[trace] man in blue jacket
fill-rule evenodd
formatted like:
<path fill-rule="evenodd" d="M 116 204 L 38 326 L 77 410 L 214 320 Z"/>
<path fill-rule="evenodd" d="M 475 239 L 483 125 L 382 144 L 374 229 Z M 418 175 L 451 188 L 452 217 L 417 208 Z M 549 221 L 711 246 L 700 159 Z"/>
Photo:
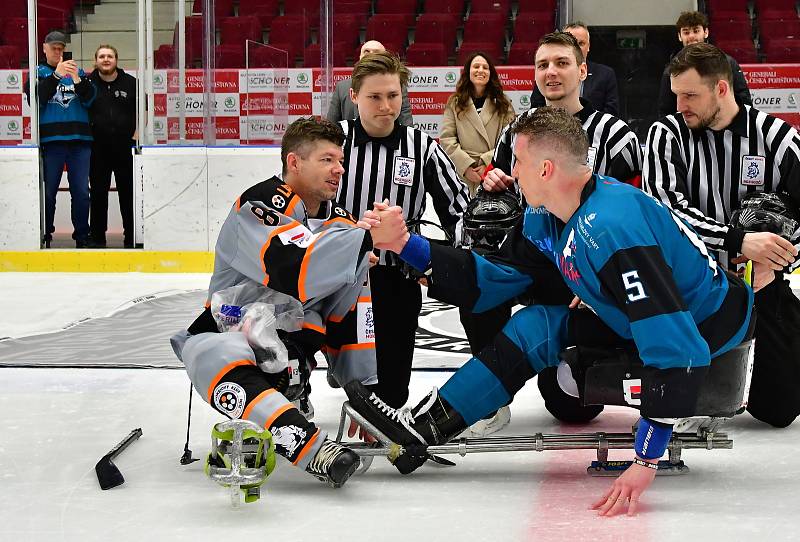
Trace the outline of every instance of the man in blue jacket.
<path fill-rule="evenodd" d="M 96 95 L 96 89 L 73 59 L 64 60 L 66 37 L 62 32 L 53 31 L 46 36 L 43 46 L 46 61 L 37 67 L 39 112 L 39 126 L 43 163 L 45 191 L 45 219 L 44 246 L 49 249 L 53 234 L 56 197 L 63 169 L 66 163 L 72 204 L 71 215 L 74 230 L 72 236 L 78 248 L 87 248 L 89 240 L 89 169 L 92 137 L 89 122 L 88 109 Z M 26 81 L 25 92 L 29 98 L 30 86 Z"/>

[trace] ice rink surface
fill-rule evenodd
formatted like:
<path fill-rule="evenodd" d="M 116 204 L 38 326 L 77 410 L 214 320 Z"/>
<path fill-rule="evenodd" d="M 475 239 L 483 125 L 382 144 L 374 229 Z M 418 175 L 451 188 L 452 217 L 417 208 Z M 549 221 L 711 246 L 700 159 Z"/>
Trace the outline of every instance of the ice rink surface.
<path fill-rule="evenodd" d="M 209 540 L 344 541 L 464 541 L 593 540 L 679 541 L 800 540 L 800 422 L 785 430 L 772 429 L 744 414 L 728 422 L 725 429 L 735 442 L 732 450 L 688 450 L 682 455 L 692 472 L 684 476 L 659 477 L 643 498 L 642 512 L 636 517 L 598 518 L 587 507 L 607 489 L 612 479 L 588 477 L 584 470 L 595 454 L 588 450 L 455 455 L 457 467 L 426 466 L 404 478 L 385 459 L 376 459 L 368 473 L 351 478 L 345 487 L 336 491 L 281 460 L 263 489 L 261 501 L 232 509 L 227 492 L 204 476 L 201 462 L 179 466 L 185 432 L 188 380 L 182 371 L 173 369 L 70 369 L 1 367 L 0 404 L 3 420 L 0 436 L 0 541 L 202 541 Z M 206 288 L 208 275 L 4 273 L 0 277 L 0 293 L 5 301 L 0 337 L 16 337 L 53 331 L 85 318 L 108 316 L 139 296 Z M 512 406 L 512 422 L 503 434 L 627 431 L 638 415 L 632 410 L 612 406 L 586 427 L 559 426 L 546 411 L 533 381 L 518 394 Z M 98 459 L 137 426 L 144 434 L 114 461 L 127 480 L 118 488 L 101 492 L 93 468 Z M 317 424 L 335 435 L 344 392 L 328 388 L 322 371 L 311 376 Z M 211 425 L 222 418 L 195 396 L 190 444 L 196 458 L 209 452 Z M 450 373 L 429 370 L 412 375 L 411 402 L 416 402 L 435 385 L 441 385 Z M 458 321 L 437 323 L 440 328 L 458 329 Z M 611 451 L 611 458 L 629 459 L 629 452 Z M 420 356 L 430 358 L 432 353 L 420 350 Z M 141 337 L 143 343 L 157 338 Z"/>

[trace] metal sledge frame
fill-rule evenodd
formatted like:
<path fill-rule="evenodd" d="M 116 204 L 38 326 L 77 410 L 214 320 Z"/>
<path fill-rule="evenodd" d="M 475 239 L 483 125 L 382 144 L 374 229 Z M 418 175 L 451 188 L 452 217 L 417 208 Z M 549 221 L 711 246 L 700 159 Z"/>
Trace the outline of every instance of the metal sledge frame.
<path fill-rule="evenodd" d="M 477 438 L 460 438 L 441 445 L 430 445 L 425 448 L 430 455 L 460 454 L 463 458 L 467 453 L 561 450 L 597 449 L 597 459 L 586 470 L 591 475 L 617 475 L 630 465 L 630 461 L 608 461 L 608 451 L 612 449 L 633 449 L 635 438 L 633 433 L 611 433 L 597 432 L 578 434 L 550 434 L 536 433 L 532 435 L 504 436 Z M 394 443 L 361 415 L 352 408 L 348 401 L 342 407 L 336 441 L 350 448 L 361 457 L 362 463 L 357 472 L 362 474 L 369 468 L 375 456 L 387 456 L 396 451 L 398 445 Z M 682 474 L 690 471 L 681 458 L 682 451 L 686 449 L 733 449 L 733 441 L 724 433 L 700 429 L 695 433 L 674 433 L 668 445 L 668 459 L 660 462 L 658 474 Z M 370 443 L 341 441 L 348 416 L 375 437 L 378 442 Z M 718 422 L 711 427 L 719 428 Z M 611 470 L 606 470 L 605 466 L 611 466 Z"/>

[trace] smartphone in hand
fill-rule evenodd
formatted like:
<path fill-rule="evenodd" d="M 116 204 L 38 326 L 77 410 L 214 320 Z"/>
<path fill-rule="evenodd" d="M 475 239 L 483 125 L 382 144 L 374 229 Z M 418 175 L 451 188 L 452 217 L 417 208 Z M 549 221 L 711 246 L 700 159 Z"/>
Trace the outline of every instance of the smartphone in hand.
<path fill-rule="evenodd" d="M 62 61 L 68 61 L 73 59 L 73 55 L 71 51 L 64 51 L 62 54 Z"/>

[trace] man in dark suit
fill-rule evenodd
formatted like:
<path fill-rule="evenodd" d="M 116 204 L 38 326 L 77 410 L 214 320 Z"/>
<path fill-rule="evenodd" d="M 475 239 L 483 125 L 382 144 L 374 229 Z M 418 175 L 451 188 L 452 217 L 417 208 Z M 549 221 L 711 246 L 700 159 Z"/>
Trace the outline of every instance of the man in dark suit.
<path fill-rule="evenodd" d="M 575 21 L 565 26 L 563 31 L 572 34 L 578 42 L 587 64 L 587 78 L 583 81 L 580 91 L 580 97 L 587 99 L 596 110 L 618 116 L 619 112 L 619 105 L 618 88 L 616 76 L 612 68 L 603 64 L 588 61 L 588 55 L 590 47 L 590 37 L 588 28 L 583 22 Z M 546 106 L 545 99 L 539 91 L 534 81 L 533 90 L 531 96 L 531 108 Z"/>
<path fill-rule="evenodd" d="M 676 24 L 678 35 L 678 39 L 684 47 L 694 43 L 704 43 L 708 38 L 709 34 L 707 17 L 701 11 L 681 12 Z M 669 115 L 677 112 L 677 96 L 671 92 L 669 61 L 663 72 L 660 87 L 658 105 L 658 113 L 660 117 Z M 726 54 L 733 78 L 733 93 L 738 104 L 745 105 L 752 105 L 752 98 L 746 80 L 740 67 L 735 59 Z"/>
<path fill-rule="evenodd" d="M 347 78 L 337 83 L 332 94 L 330 103 L 327 115 L 327 119 L 335 123 L 345 120 L 355 119 L 358 115 L 358 111 L 350 97 L 351 79 Z M 413 127 L 413 121 L 410 104 L 407 92 L 407 86 L 402 87 L 402 102 L 400 114 L 397 120 L 402 125 Z M 363 58 L 367 54 L 381 51 L 385 51 L 385 47 L 379 42 L 375 40 L 369 40 L 362 45 L 359 58 Z"/>

